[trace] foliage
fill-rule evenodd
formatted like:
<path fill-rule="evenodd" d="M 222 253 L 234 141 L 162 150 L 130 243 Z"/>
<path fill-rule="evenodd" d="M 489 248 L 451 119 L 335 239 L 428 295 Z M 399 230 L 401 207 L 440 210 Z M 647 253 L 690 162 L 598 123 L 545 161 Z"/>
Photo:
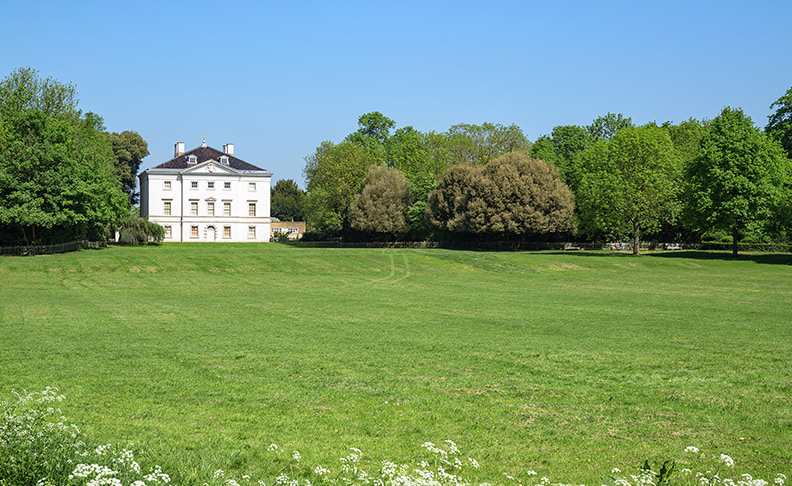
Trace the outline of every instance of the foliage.
<path fill-rule="evenodd" d="M 779 144 L 757 129 L 750 118 L 742 110 L 726 107 L 711 123 L 710 130 L 701 141 L 701 148 L 687 169 L 688 193 L 688 211 L 691 223 L 701 230 L 720 230 L 732 232 L 733 241 L 733 255 L 737 255 L 739 242 L 747 232 L 767 229 L 774 219 L 781 219 L 788 210 L 787 187 L 791 171 L 790 160 L 786 158 Z"/>
<path fill-rule="evenodd" d="M 304 221 L 305 192 L 300 189 L 295 181 L 288 179 L 281 179 L 276 183 L 271 192 L 271 215 L 276 218 L 282 221 Z"/>
<path fill-rule="evenodd" d="M 492 235 L 502 238 L 514 235 L 522 236 L 529 234 L 540 235 L 566 233 L 574 230 L 574 198 L 556 169 L 541 160 L 534 159 L 524 153 L 512 153 L 501 156 L 483 167 L 460 165 L 451 169 L 429 197 L 430 220 L 435 226 L 447 232 Z"/>
<path fill-rule="evenodd" d="M 77 106 L 78 100 L 75 85 L 62 83 L 50 77 L 44 79 L 40 78 L 37 70 L 30 68 L 18 68 L 0 82 L 0 112 L 4 117 L 11 113 L 27 111 L 34 111 L 42 113 L 47 116 L 78 118 L 82 114 Z"/>
<path fill-rule="evenodd" d="M 135 191 L 137 184 L 137 174 L 143 158 L 149 155 L 148 145 L 138 133 L 134 131 L 124 131 L 120 133 L 111 133 L 107 134 L 113 153 L 113 162 L 122 184 L 122 188 L 128 197 L 130 206 L 138 203 L 140 194 Z"/>
<path fill-rule="evenodd" d="M 408 210 L 412 201 L 412 195 L 409 183 L 402 173 L 397 169 L 389 169 L 379 164 L 370 168 L 362 186 L 361 193 L 356 196 L 350 207 L 349 216 L 351 227 L 359 231 L 372 234 L 396 236 L 406 231 L 410 225 Z"/>
<path fill-rule="evenodd" d="M 151 222 L 147 219 L 134 214 L 130 214 L 122 219 L 118 222 L 119 243 L 133 245 L 146 244 L 150 242 L 155 243 L 161 243 L 165 236 L 165 231 L 164 227 L 158 224 Z"/>
<path fill-rule="evenodd" d="M 592 137 L 593 141 L 606 140 L 610 140 L 620 131 L 627 128 L 631 128 L 635 126 L 630 117 L 624 117 L 621 113 L 615 114 L 609 112 L 607 115 L 596 118 L 586 129 Z"/>
<path fill-rule="evenodd" d="M 455 164 L 469 163 L 479 165 L 487 164 L 491 160 L 503 154 L 529 149 L 530 144 L 518 126 L 513 124 L 508 126 L 497 124 L 485 123 L 481 125 L 463 124 L 454 125 L 448 130 L 447 141 L 449 149 L 450 163 Z"/>
<path fill-rule="evenodd" d="M 668 133 L 660 128 L 649 126 L 622 129 L 610 140 L 601 140 L 581 156 L 580 165 L 581 172 L 577 201 L 582 225 L 588 232 L 603 230 L 611 236 L 618 236 L 625 233 L 632 233 L 634 239 L 633 252 L 638 255 L 641 231 L 655 227 L 661 222 L 664 216 L 674 211 L 679 204 L 678 180 L 680 173 L 679 161 Z"/>
<path fill-rule="evenodd" d="M 775 109 L 775 112 L 768 116 L 768 123 L 765 129 L 765 133 L 775 140 L 778 141 L 786 152 L 788 158 L 792 158 L 792 87 L 785 94 L 773 103 L 770 107 L 771 110 Z"/>
<path fill-rule="evenodd" d="M 339 233 L 344 227 L 349 206 L 361 187 L 369 168 L 374 165 L 383 163 L 382 154 L 377 150 L 348 141 L 337 144 L 327 141 L 321 144 L 313 155 L 306 157 L 306 166 L 304 170 L 307 190 L 306 201 L 306 219 L 312 230 L 329 233 Z"/>

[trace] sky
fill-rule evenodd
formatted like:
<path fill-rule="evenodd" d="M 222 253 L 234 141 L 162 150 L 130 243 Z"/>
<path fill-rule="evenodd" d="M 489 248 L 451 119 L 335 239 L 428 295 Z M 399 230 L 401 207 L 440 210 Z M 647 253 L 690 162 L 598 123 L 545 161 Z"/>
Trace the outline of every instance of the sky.
<path fill-rule="evenodd" d="M 293 179 L 303 187 L 304 160 L 324 139 L 338 142 L 357 129 L 357 118 L 364 113 L 380 111 L 401 126 L 441 132 L 458 123 L 519 125 L 531 141 L 561 125 L 585 125 L 607 112 L 622 113 L 638 123 L 714 118 L 725 106 L 740 107 L 762 128 L 767 122 L 771 104 L 792 87 L 792 1 L 496 1 L 432 1 L 354 2 L 332 1 L 120 2 L 48 2 L 0 0 L 4 20 L 0 35 L 0 79 L 19 67 L 34 67 L 43 76 L 76 85 L 82 110 L 102 115 L 109 131 L 135 130 L 147 141 L 150 153 L 143 161 L 141 171 L 172 158 L 174 142 L 183 141 L 188 149 L 199 146 L 204 134 L 208 145 L 220 149 L 224 143 L 235 143 L 235 156 L 273 172 L 274 179 Z"/>

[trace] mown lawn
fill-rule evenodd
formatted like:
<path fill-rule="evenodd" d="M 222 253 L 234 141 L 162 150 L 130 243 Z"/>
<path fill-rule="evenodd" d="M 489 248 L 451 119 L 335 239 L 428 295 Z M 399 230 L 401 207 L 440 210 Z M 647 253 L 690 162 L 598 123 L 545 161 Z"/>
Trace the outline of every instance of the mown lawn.
<path fill-rule="evenodd" d="M 335 466 L 350 446 L 363 449 L 365 459 L 407 462 L 418 457 L 421 442 L 451 439 L 482 464 L 478 479 L 500 481 L 505 471 L 523 480 L 529 468 L 556 481 L 592 483 L 613 467 L 680 456 L 685 446 L 731 455 L 742 467 L 763 477 L 789 471 L 792 458 L 792 255 L 746 255 L 734 262 L 726 253 L 658 253 L 639 257 L 605 252 L 559 253 L 494 253 L 436 250 L 318 249 L 272 244 L 175 244 L 158 247 L 114 248 L 49 256 L 0 258 L 0 392 L 56 386 L 68 397 L 64 411 L 100 440 L 150 449 L 153 459 L 188 482 L 218 468 L 254 473 L 270 459 L 265 450 L 270 443 L 301 452 L 305 462 Z"/>

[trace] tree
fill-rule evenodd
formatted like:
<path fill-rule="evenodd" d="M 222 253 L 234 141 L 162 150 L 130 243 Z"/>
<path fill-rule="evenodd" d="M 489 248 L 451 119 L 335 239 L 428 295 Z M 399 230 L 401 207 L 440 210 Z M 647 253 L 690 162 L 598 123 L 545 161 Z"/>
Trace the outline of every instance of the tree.
<path fill-rule="evenodd" d="M 136 131 L 124 131 L 120 133 L 112 133 L 106 134 L 111 145 L 113 153 L 113 162 L 115 166 L 122 183 L 122 188 L 128 197 L 130 206 L 138 203 L 139 195 L 136 190 L 137 182 L 137 174 L 143 158 L 149 155 L 148 146 L 144 139 Z"/>
<path fill-rule="evenodd" d="M 672 211 L 679 204 L 677 179 L 681 170 L 670 137 L 666 131 L 657 127 L 648 127 L 625 128 L 616 133 L 610 141 L 601 140 L 582 155 L 580 185 L 576 195 L 582 224 L 590 231 L 602 231 L 611 235 L 633 232 L 633 254 L 638 255 L 641 231 L 656 227 L 664 215 Z"/>
<path fill-rule="evenodd" d="M 594 141 L 603 140 L 608 140 L 612 138 L 621 130 L 627 128 L 631 128 L 635 126 L 630 117 L 625 117 L 621 114 L 614 114 L 609 112 L 607 115 L 598 117 L 586 128 Z"/>
<path fill-rule="evenodd" d="M 19 68 L 6 77 L 0 84 L 0 111 L 5 113 L 18 112 L 26 110 L 32 110 L 42 113 L 47 116 L 79 117 L 81 113 L 77 106 L 78 100 L 75 85 L 60 82 L 50 77 L 44 79 L 40 78 L 37 70 L 30 68 Z"/>
<path fill-rule="evenodd" d="M 360 116 L 358 121 L 359 127 L 358 133 L 365 137 L 369 137 L 383 144 L 386 142 L 390 135 L 390 130 L 395 127 L 395 122 L 378 111 L 374 111 Z"/>
<path fill-rule="evenodd" d="M 464 165 L 456 166 L 449 170 L 436 189 L 430 193 L 429 202 L 430 220 L 441 230 L 458 233 L 470 233 L 503 239 L 533 235 L 544 235 L 570 232 L 574 230 L 574 197 L 555 168 L 543 161 L 535 159 L 524 153 L 510 153 L 499 157 L 483 167 Z"/>
<path fill-rule="evenodd" d="M 792 87 L 785 94 L 771 105 L 769 108 L 777 110 L 769 116 L 767 125 L 765 131 L 769 136 L 780 143 L 786 152 L 788 158 L 792 158 Z"/>
<path fill-rule="evenodd" d="M 469 163 L 483 165 L 502 154 L 529 149 L 530 144 L 518 126 L 513 124 L 508 126 L 497 124 L 485 123 L 481 125 L 461 124 L 453 126 L 446 132 L 451 164 Z"/>
<path fill-rule="evenodd" d="M 302 221 L 304 217 L 305 191 L 300 190 L 296 182 L 290 179 L 280 179 L 271 191 L 271 215 L 283 221 Z"/>
<path fill-rule="evenodd" d="M 700 150 L 687 170 L 688 188 L 688 209 L 692 222 L 700 229 L 716 229 L 732 232 L 733 256 L 737 256 L 739 242 L 747 231 L 761 230 L 767 227 L 787 203 L 785 193 L 790 175 L 790 160 L 786 158 L 779 143 L 771 139 L 755 127 L 750 117 L 744 114 L 742 110 L 726 107 L 711 123 L 709 132 L 702 140 Z"/>
<path fill-rule="evenodd" d="M 406 231 L 409 227 L 408 209 L 412 201 L 412 195 L 410 186 L 404 175 L 398 169 L 389 169 L 381 165 L 371 166 L 363 183 L 361 193 L 356 196 L 349 209 L 349 220 L 352 228 L 362 232 L 376 235 L 381 237 L 386 235 L 395 236 Z"/>
<path fill-rule="evenodd" d="M 385 163 L 383 152 L 346 140 L 338 144 L 326 141 L 319 146 L 314 154 L 307 157 L 304 172 L 306 180 L 306 218 L 313 231 L 337 234 L 344 229 L 349 205 L 359 191 L 369 168 L 374 165 Z"/>

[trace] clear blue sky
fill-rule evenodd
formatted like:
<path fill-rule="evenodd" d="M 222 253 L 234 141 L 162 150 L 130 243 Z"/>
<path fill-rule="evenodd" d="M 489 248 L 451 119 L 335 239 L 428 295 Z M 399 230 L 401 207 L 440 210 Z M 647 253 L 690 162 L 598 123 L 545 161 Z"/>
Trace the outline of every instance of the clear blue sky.
<path fill-rule="evenodd" d="M 2 1 L 3 28 L 0 32 L 0 77 L 23 65 L 78 87 L 81 109 L 102 115 L 110 131 L 137 130 L 148 143 L 150 152 L 142 169 L 170 159 L 175 141 L 184 141 L 189 149 L 198 146 L 203 134 L 214 148 L 233 141 L 238 157 L 273 171 L 276 179 L 291 178 L 302 184 L 303 159 L 324 140 L 338 141 L 357 128 L 358 115 L 379 110 L 402 126 L 411 125 L 422 131 L 444 131 L 456 123 L 517 123 L 532 141 L 561 124 L 585 124 L 607 112 L 623 113 L 637 123 L 715 117 L 724 106 L 742 107 L 760 127 L 766 124 L 770 104 L 792 86 L 792 2 L 671 1 L 643 2 L 524 1 L 264 2 L 26 2 Z"/>

